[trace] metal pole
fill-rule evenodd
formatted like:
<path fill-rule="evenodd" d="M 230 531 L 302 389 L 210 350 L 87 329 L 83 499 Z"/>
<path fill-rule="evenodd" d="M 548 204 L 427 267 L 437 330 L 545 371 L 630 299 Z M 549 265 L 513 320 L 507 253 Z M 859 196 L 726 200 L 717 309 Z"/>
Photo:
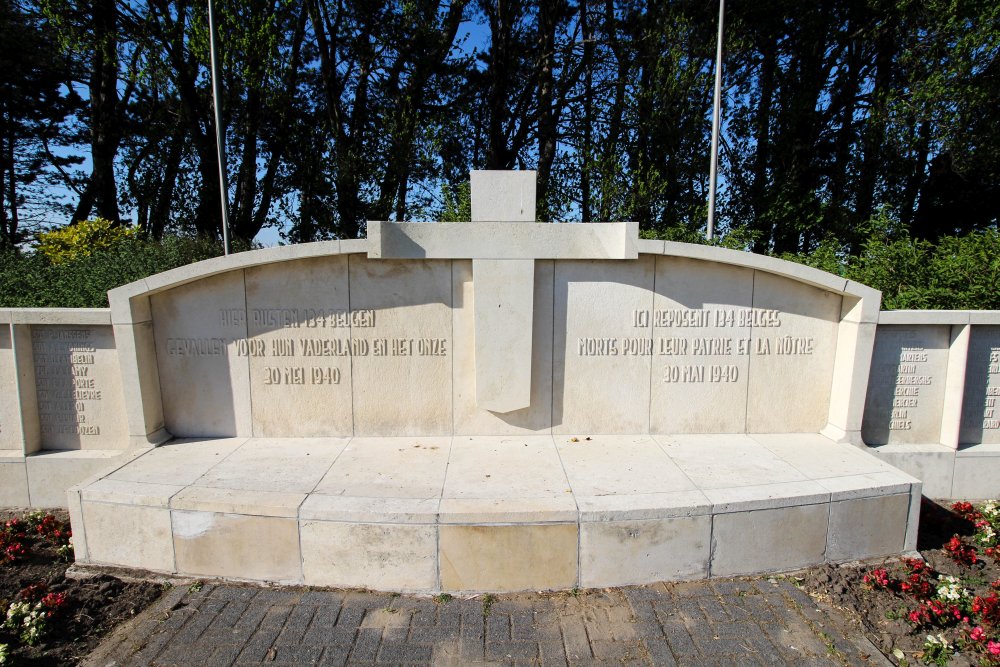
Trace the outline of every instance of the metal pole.
<path fill-rule="evenodd" d="M 718 150 L 721 108 L 721 95 L 723 44 L 724 0 L 720 0 L 719 11 L 715 81 L 713 108 L 713 117 L 711 147 L 710 178 L 707 230 L 706 236 L 708 241 L 712 241 L 714 237 L 715 215 L 715 207 L 717 184 Z"/>
<path fill-rule="evenodd" d="M 223 241 L 225 255 L 230 254 L 228 207 L 228 195 L 227 172 L 225 153 L 225 144 L 222 127 L 222 118 L 220 105 L 221 93 L 221 75 L 219 59 L 217 54 L 216 45 L 217 36 L 213 8 L 213 0 L 208 0 L 208 11 L 212 90 L 219 170 Z"/>

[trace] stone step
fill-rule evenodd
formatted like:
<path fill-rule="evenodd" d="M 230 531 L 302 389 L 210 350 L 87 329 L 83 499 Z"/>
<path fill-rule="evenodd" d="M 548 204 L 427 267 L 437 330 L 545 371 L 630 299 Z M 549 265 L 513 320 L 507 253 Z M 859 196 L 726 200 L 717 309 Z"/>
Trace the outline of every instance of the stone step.
<path fill-rule="evenodd" d="M 249 438 L 180 440 L 145 452 L 115 470 L 70 490 L 78 564 L 122 566 L 188 576 L 417 592 L 517 591 L 597 587 L 789 570 L 818 564 L 902 553 L 915 548 L 921 482 L 859 448 L 810 434 L 704 435 L 576 435 L 311 438 L 279 439 Z"/>

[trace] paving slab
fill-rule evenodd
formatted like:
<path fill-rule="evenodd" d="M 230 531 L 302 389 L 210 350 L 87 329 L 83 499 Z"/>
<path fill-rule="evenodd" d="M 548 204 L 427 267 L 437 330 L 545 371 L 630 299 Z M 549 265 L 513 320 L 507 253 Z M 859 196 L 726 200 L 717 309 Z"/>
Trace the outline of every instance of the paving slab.
<path fill-rule="evenodd" d="M 201 667 L 227 667 L 233 665 L 434 665 L 438 666 L 563 665 L 799 665 L 880 666 L 893 664 L 852 627 L 842 613 L 816 601 L 797 588 L 790 577 L 731 579 L 586 590 L 552 594 L 522 594 L 465 598 L 423 597 L 345 590 L 280 589 L 230 585 L 176 586 L 154 605 L 119 629 L 81 663 L 86 667 L 147 667 L 197 664 Z"/>

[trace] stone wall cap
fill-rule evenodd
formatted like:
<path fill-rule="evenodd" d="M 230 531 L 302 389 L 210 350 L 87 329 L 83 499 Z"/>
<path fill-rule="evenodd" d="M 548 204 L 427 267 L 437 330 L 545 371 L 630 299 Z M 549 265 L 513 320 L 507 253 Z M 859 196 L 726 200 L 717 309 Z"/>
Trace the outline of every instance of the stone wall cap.
<path fill-rule="evenodd" d="M 0 308 L 0 323 L 5 324 L 63 325 L 77 326 L 94 325 L 111 325 L 111 308 Z"/>

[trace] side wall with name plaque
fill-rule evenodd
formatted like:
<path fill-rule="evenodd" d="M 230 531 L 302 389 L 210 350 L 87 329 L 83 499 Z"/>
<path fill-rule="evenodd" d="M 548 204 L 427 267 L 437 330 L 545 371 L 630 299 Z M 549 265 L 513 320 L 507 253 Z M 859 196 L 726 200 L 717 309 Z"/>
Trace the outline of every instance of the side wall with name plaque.
<path fill-rule="evenodd" d="M 980 443 L 995 444 L 1000 443 L 1000 326 L 972 325 L 969 343 L 968 362 L 966 367 L 965 384 L 959 440 L 960 444 L 973 444 Z"/>
<path fill-rule="evenodd" d="M 108 326 L 37 325 L 31 325 L 32 360 L 34 368 L 41 448 L 58 450 L 123 448 L 127 440 L 127 433 L 119 362 L 112 329 Z"/>
<path fill-rule="evenodd" d="M 877 331 L 863 424 L 863 436 L 866 443 L 874 445 L 895 444 L 927 444 L 940 442 L 951 327 L 947 325 L 920 326 L 880 325 Z"/>
<path fill-rule="evenodd" d="M 21 451 L 22 443 L 19 404 L 16 383 L 16 373 L 10 326 L 6 324 L 0 324 L 0 386 L 4 398 L 0 403 L 0 450 L 8 450 Z"/>

